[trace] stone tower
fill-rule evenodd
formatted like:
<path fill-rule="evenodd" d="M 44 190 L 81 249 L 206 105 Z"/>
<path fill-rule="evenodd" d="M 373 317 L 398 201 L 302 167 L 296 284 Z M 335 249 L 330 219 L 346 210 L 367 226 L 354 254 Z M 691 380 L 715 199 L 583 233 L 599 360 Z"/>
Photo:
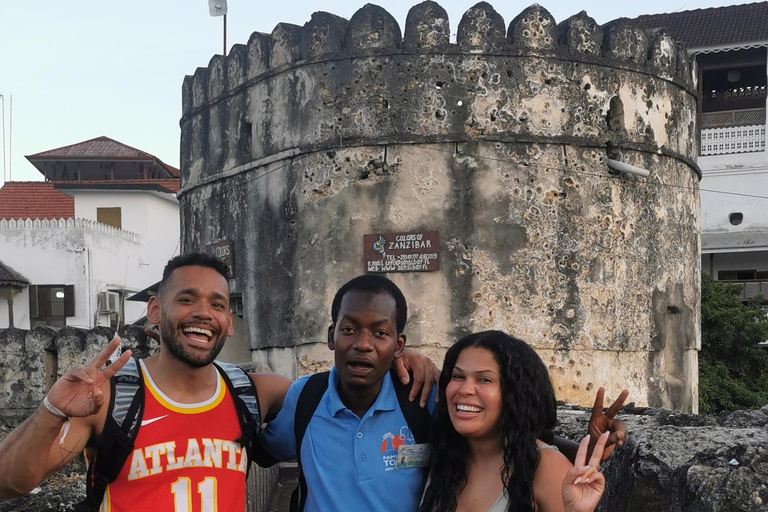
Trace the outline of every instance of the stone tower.
<path fill-rule="evenodd" d="M 253 358 L 289 375 L 300 375 L 330 364 L 333 355 L 324 345 L 331 301 L 337 287 L 363 271 L 363 234 L 439 231 L 439 271 L 389 274 L 409 298 L 408 342 L 439 361 L 449 344 L 468 332 L 497 327 L 532 343 L 549 367 L 559 400 L 586 405 L 599 385 L 607 386 L 610 400 L 625 386 L 636 404 L 695 411 L 697 407 L 697 351 L 699 347 L 699 208 L 695 126 L 696 96 L 687 53 L 663 31 L 646 32 L 621 19 L 599 27 L 584 11 L 558 24 L 544 8 L 532 4 L 506 26 L 500 15 L 485 1 L 467 10 L 458 25 L 456 43 L 450 43 L 449 19 L 442 6 L 428 0 L 410 9 L 403 33 L 389 12 L 369 3 L 348 20 L 319 11 L 303 26 L 278 24 L 271 34 L 253 33 L 247 45 L 235 45 L 227 57 L 219 55 L 184 80 L 181 146 L 183 247 L 188 251 L 224 244 L 234 255 L 235 276 L 231 283 Z M 651 171 L 649 177 L 613 172 L 607 165 L 609 158 Z"/>

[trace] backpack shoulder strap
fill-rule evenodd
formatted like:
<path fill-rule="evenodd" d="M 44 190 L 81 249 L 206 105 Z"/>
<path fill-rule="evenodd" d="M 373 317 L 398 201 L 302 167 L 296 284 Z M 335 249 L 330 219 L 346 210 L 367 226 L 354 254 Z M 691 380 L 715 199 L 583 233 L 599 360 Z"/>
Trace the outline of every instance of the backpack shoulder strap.
<path fill-rule="evenodd" d="M 236 441 L 247 450 L 249 461 L 259 460 L 264 461 L 262 457 L 264 452 L 259 443 L 259 436 L 261 429 L 261 416 L 256 389 L 249 375 L 241 368 L 233 364 L 215 361 L 214 365 L 222 376 L 233 398 L 242 434 Z M 248 471 L 251 469 L 249 464 Z"/>
<path fill-rule="evenodd" d="M 407 386 L 403 384 L 394 369 L 391 369 L 390 374 L 398 401 L 401 410 L 416 443 L 427 443 L 429 439 L 432 422 L 432 416 L 427 407 L 421 407 L 418 400 L 410 401 L 409 396 L 413 382 L 413 374 Z"/>
<path fill-rule="evenodd" d="M 290 512 L 298 512 L 304 510 L 307 494 L 307 485 L 301 465 L 301 446 L 305 432 L 320 402 L 328 387 L 329 376 L 330 372 L 326 371 L 310 376 L 299 395 L 294 415 L 294 431 L 299 473 L 299 485 L 291 495 Z"/>
<path fill-rule="evenodd" d="M 108 412 L 102 434 L 97 442 L 95 459 L 90 466 L 88 472 L 85 504 L 89 510 L 96 511 L 100 507 L 107 485 L 115 480 L 132 451 L 139 427 L 144 407 L 144 383 L 137 358 L 131 358 L 110 380 L 111 394 L 108 408 Z"/>

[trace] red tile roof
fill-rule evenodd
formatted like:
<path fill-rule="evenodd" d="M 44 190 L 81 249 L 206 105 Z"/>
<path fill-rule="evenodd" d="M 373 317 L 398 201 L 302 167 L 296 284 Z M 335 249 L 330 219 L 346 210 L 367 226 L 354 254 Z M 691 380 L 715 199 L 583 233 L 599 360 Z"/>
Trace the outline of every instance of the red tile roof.
<path fill-rule="evenodd" d="M 176 193 L 180 188 L 180 178 L 166 178 L 164 179 L 135 179 L 113 180 L 94 180 L 72 181 L 60 181 L 52 182 L 56 190 L 76 190 L 89 189 L 112 190 L 151 190 L 165 192 Z"/>
<path fill-rule="evenodd" d="M 7 182 L 0 190 L 0 219 L 48 219 L 71 218 L 75 216 L 74 205 L 74 198 L 55 190 L 52 182 Z"/>
<path fill-rule="evenodd" d="M 689 48 L 736 45 L 746 43 L 763 42 L 768 40 L 768 1 L 746 4 L 651 15 L 643 15 L 633 20 L 636 25 L 644 29 L 666 28 L 669 34 Z"/>
<path fill-rule="evenodd" d="M 57 160 L 61 161 L 72 160 L 78 161 L 87 160 L 122 160 L 155 162 L 169 172 L 172 176 L 179 177 L 180 173 L 178 169 L 165 163 L 153 155 L 127 145 L 105 136 L 101 136 L 93 139 L 70 145 L 45 151 L 25 157 L 33 163 L 40 160 Z"/>

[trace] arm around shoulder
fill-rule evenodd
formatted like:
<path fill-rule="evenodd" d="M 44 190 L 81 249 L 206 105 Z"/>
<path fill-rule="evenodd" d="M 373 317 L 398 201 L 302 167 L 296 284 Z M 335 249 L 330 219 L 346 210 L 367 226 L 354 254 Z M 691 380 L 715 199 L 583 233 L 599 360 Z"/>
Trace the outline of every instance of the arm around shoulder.
<path fill-rule="evenodd" d="M 292 382 L 292 381 L 280 375 L 269 373 L 248 374 L 256 389 L 263 422 L 271 422 L 281 410 L 285 396 Z"/>

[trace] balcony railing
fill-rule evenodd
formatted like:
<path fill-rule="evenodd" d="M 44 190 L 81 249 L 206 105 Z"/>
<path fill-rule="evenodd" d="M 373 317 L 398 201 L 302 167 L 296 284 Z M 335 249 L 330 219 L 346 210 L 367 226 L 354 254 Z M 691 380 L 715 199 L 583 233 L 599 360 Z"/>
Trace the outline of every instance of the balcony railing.
<path fill-rule="evenodd" d="M 764 280 L 720 280 L 721 283 L 737 285 L 743 288 L 741 291 L 736 297 L 743 301 L 747 301 L 759 294 L 761 294 L 768 299 L 768 281 Z"/>
<path fill-rule="evenodd" d="M 702 129 L 744 126 L 764 125 L 766 120 L 766 108 L 755 108 L 753 109 L 732 110 L 713 112 L 707 112 L 702 114 Z"/>
<path fill-rule="evenodd" d="M 733 126 L 718 128 L 702 128 L 701 133 L 701 156 L 765 151 L 766 141 L 766 129 L 765 120 L 763 123 L 759 124 L 744 126 Z M 763 108 L 763 120 L 765 119 Z"/>

